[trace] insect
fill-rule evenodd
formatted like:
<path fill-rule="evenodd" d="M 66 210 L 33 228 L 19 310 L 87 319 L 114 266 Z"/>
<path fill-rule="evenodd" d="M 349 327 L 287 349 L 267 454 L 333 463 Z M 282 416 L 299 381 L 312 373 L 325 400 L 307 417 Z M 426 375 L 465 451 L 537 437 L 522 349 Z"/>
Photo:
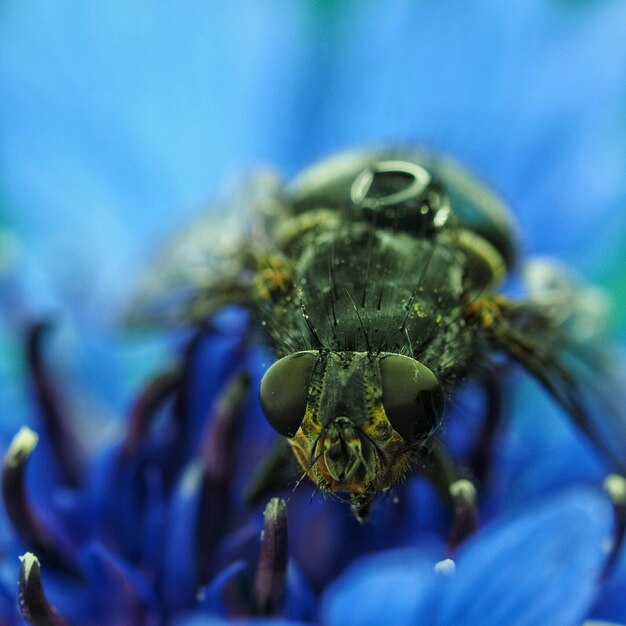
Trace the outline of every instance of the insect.
<path fill-rule="evenodd" d="M 321 491 L 345 495 L 358 519 L 366 518 L 372 500 L 411 472 L 422 468 L 447 497 L 454 493 L 460 475 L 436 434 L 446 415 L 446 404 L 468 377 L 489 384 L 490 364 L 498 354 L 511 358 L 537 378 L 617 471 L 626 471 L 626 423 L 623 406 L 603 390 L 610 374 L 602 352 L 581 343 L 540 296 L 517 301 L 496 293 L 499 286 L 517 264 L 517 227 L 505 204 L 472 175 L 448 159 L 427 152 L 389 149 L 351 152 L 327 159 L 305 171 L 287 186 L 266 177 L 252 186 L 255 192 L 234 204 L 248 214 L 251 230 L 238 238 L 229 237 L 223 213 L 193 228 L 185 240 L 175 246 L 159 276 L 161 293 L 183 307 L 167 309 L 161 297 L 157 314 L 173 311 L 187 322 L 203 321 L 228 304 L 247 307 L 276 358 L 264 375 L 260 389 L 261 404 L 268 422 L 287 442 L 304 473 Z M 234 242 L 230 253 L 215 252 L 219 238 Z"/>

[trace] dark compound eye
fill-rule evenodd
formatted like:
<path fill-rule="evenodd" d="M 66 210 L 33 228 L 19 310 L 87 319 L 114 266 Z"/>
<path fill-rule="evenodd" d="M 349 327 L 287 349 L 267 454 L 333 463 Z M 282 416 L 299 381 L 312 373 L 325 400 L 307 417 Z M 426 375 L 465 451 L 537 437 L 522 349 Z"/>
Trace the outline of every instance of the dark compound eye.
<path fill-rule="evenodd" d="M 260 398 L 263 411 L 270 425 L 280 434 L 287 437 L 293 437 L 297 431 L 304 417 L 307 405 L 310 377 L 318 357 L 317 353 L 307 352 L 299 352 L 280 359 L 269 368 L 262 379 L 260 389 Z"/>
<path fill-rule="evenodd" d="M 443 388 L 431 370 L 422 364 L 409 357 L 398 355 L 390 355 L 382 358 L 380 362 L 384 409 L 393 428 L 410 444 L 430 436 L 434 433 L 442 421 L 445 405 L 445 397 Z"/>

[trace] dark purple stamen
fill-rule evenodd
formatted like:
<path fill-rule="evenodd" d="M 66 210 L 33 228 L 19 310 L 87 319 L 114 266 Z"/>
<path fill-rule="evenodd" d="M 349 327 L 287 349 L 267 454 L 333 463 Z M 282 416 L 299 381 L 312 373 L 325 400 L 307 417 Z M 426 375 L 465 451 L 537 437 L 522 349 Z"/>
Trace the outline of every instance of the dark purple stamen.
<path fill-rule="evenodd" d="M 152 421 L 159 408 L 180 388 L 182 381 L 182 369 L 178 367 L 159 374 L 149 382 L 137 399 L 130 414 L 129 423 L 125 438 L 121 447 L 122 458 L 129 458 L 137 451 L 144 439 Z"/>
<path fill-rule="evenodd" d="M 193 379 L 193 374 L 196 367 L 197 367 L 196 358 L 197 353 L 200 349 L 206 337 L 207 328 L 203 324 L 193 335 L 185 345 L 181 359 L 182 363 L 181 376 L 181 384 L 175 398 L 173 415 L 176 422 L 182 431 L 189 413 L 189 408 L 191 401 L 190 383 Z"/>
<path fill-rule="evenodd" d="M 469 536 L 475 532 L 478 526 L 478 515 L 475 500 L 475 489 L 471 482 L 461 479 L 454 482 L 450 487 L 450 495 L 452 499 L 454 510 L 454 516 L 448 538 L 448 547 L 451 551 L 455 549 Z"/>
<path fill-rule="evenodd" d="M 207 429 L 201 440 L 200 453 L 206 475 L 211 477 L 215 481 L 221 483 L 229 482 L 236 460 L 236 447 L 242 409 L 247 398 L 250 384 L 250 378 L 248 374 L 242 372 L 232 377 L 213 409 L 211 417 L 207 422 Z"/>
<path fill-rule="evenodd" d="M 614 541 L 602 575 L 603 580 L 609 577 L 613 571 L 621 552 L 626 536 L 626 479 L 620 475 L 616 474 L 611 474 L 604 480 L 604 488 L 610 497 L 614 508 L 615 528 L 615 532 Z"/>
<path fill-rule="evenodd" d="M 201 439 L 199 453 L 203 469 L 199 514 L 197 530 L 199 584 L 205 584 L 210 576 L 210 562 L 217 539 L 223 532 L 227 518 L 226 514 L 229 506 L 229 488 L 236 463 L 238 447 L 238 438 L 241 414 L 248 395 L 250 381 L 248 374 L 240 373 L 232 378 L 215 406 L 207 423 L 207 428 Z"/>
<path fill-rule="evenodd" d="M 20 558 L 21 562 L 19 577 L 19 606 L 24 620 L 34 626 L 67 626 L 67 623 L 49 603 L 45 595 L 42 585 L 40 564 L 37 558 L 31 553 L 27 553 Z"/>
<path fill-rule="evenodd" d="M 26 547 L 40 555 L 47 563 L 74 575 L 80 575 L 77 569 L 68 556 L 73 551 L 67 546 L 63 547 L 59 538 L 52 537 L 41 519 L 33 509 L 29 503 L 25 489 L 25 471 L 28 459 L 37 442 L 37 435 L 27 428 L 22 428 L 14 438 L 5 458 L 2 471 L 2 493 L 6 511 L 15 531 Z"/>
<path fill-rule="evenodd" d="M 254 580 L 252 593 L 253 607 L 253 614 L 261 616 L 272 616 L 281 614 L 283 606 L 288 558 L 288 538 L 286 505 L 283 499 L 272 498 L 266 507 L 264 514 L 264 525 L 260 555 Z"/>
<path fill-rule="evenodd" d="M 38 406 L 42 429 L 46 434 L 51 444 L 64 481 L 68 485 L 74 487 L 79 486 L 82 480 L 84 464 L 80 448 L 71 429 L 59 398 L 44 365 L 43 350 L 43 342 L 45 333 L 49 330 L 51 324 L 44 322 L 31 324 L 27 332 L 27 360 L 35 398 Z"/>

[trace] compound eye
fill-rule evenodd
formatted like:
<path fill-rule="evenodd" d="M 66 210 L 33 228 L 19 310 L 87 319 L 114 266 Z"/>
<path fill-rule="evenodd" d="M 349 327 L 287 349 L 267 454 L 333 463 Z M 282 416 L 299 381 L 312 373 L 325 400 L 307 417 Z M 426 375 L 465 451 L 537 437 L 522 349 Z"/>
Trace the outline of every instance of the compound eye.
<path fill-rule="evenodd" d="M 432 435 L 436 430 L 442 421 L 445 407 L 445 397 L 443 388 L 431 370 L 422 364 L 409 357 L 398 355 L 389 355 L 381 359 L 380 365 L 382 384 L 382 401 L 388 419 L 395 431 L 409 443 L 415 443 Z"/>
<path fill-rule="evenodd" d="M 318 358 L 317 354 L 309 352 L 299 352 L 282 358 L 274 363 L 267 371 L 261 380 L 260 393 L 261 405 L 266 418 L 272 427 L 280 434 L 287 437 L 293 437 L 299 428 L 304 417 L 308 401 L 309 383 L 313 369 Z"/>

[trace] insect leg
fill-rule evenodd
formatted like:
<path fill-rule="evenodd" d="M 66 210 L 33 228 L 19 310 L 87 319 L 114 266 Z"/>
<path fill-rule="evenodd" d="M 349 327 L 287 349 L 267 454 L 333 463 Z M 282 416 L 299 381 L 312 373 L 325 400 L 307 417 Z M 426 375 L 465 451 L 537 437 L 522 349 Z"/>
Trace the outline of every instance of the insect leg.
<path fill-rule="evenodd" d="M 478 525 L 478 518 L 476 504 L 476 491 L 472 482 L 460 476 L 452 458 L 442 442 L 431 440 L 427 445 L 427 451 L 424 456 L 425 465 L 423 473 L 453 512 L 453 519 L 448 537 L 448 548 L 453 550 L 475 531 Z"/>
<path fill-rule="evenodd" d="M 264 499 L 270 491 L 283 487 L 292 479 L 297 472 L 291 447 L 285 438 L 281 437 L 264 457 L 261 461 L 255 475 L 247 484 L 244 495 L 246 503 L 255 504 Z"/>
<path fill-rule="evenodd" d="M 242 306 L 247 309 L 252 309 L 254 301 L 251 286 L 237 277 L 226 276 L 215 278 L 203 285 L 188 305 L 183 314 L 185 321 L 193 323 L 206 322 L 214 313 L 223 308 L 232 305 Z"/>
<path fill-rule="evenodd" d="M 621 368 L 608 349 L 597 342 L 592 346 L 586 345 L 557 324 L 556 320 L 541 307 L 532 302 L 514 302 L 501 297 L 487 296 L 472 304 L 473 314 L 477 315 L 488 340 L 495 348 L 502 350 L 534 376 L 569 415 L 573 422 L 582 432 L 612 470 L 624 475 L 626 471 L 626 417 L 623 384 L 620 378 Z"/>
<path fill-rule="evenodd" d="M 482 383 L 486 398 L 486 403 L 484 419 L 468 461 L 472 475 L 479 483 L 483 482 L 488 470 L 495 437 L 501 421 L 503 398 L 502 381 L 495 375 L 490 375 Z"/>

